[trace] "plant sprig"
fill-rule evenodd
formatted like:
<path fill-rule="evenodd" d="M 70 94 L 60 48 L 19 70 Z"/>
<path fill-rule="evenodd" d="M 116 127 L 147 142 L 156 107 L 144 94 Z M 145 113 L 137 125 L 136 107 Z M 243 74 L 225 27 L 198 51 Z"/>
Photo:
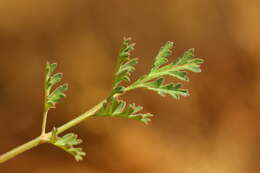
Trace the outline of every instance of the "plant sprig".
<path fill-rule="evenodd" d="M 64 84 L 57 87 L 57 88 L 52 91 L 52 88 L 58 83 L 62 80 L 64 74 L 60 73 L 53 74 L 54 72 L 57 67 L 57 63 L 49 64 L 51 63 L 47 62 L 46 67 L 45 89 L 45 110 L 49 110 L 51 108 L 55 108 L 55 106 L 60 100 L 66 96 L 64 92 L 68 90 L 68 84 Z"/>
<path fill-rule="evenodd" d="M 132 58 L 130 57 L 131 53 L 134 49 L 135 43 L 130 43 L 131 39 L 132 38 L 124 38 L 119 54 L 117 60 L 116 68 L 115 77 L 112 89 L 112 95 L 119 93 L 123 93 L 125 88 L 124 86 L 120 85 L 123 81 L 130 82 L 130 78 L 131 72 L 135 71 L 135 66 L 138 62 L 138 59 L 136 58 Z"/>
<path fill-rule="evenodd" d="M 65 84 L 61 85 L 52 91 L 52 88 L 58 83 L 62 80 L 64 74 L 60 73 L 53 74 L 57 67 L 57 63 L 52 63 L 47 62 L 46 65 L 45 72 L 44 91 L 44 109 L 43 118 L 41 135 L 43 136 L 45 135 L 47 120 L 48 112 L 51 108 L 55 108 L 55 106 L 60 100 L 66 96 L 64 92 L 68 90 L 68 84 Z"/>
<path fill-rule="evenodd" d="M 176 99 L 179 99 L 183 96 L 188 96 L 189 94 L 187 89 L 183 89 L 181 81 L 189 81 L 188 72 L 201 72 L 200 66 L 203 62 L 203 59 L 194 58 L 194 49 L 190 49 L 175 61 L 168 63 L 168 57 L 172 54 L 173 42 L 168 42 L 160 49 L 150 70 L 148 73 L 142 76 L 131 84 L 127 86 L 122 82 L 130 82 L 130 77 L 132 72 L 135 71 L 135 66 L 138 62 L 137 58 L 131 58 L 131 53 L 134 49 L 135 44 L 131 42 L 131 38 L 124 38 L 117 60 L 115 76 L 111 92 L 106 99 L 102 101 L 91 109 L 63 125 L 58 128 L 53 128 L 53 130 L 47 133 L 45 132 L 48 112 L 50 109 L 55 108 L 57 103 L 66 96 L 65 92 L 68 88 L 68 84 L 61 85 L 53 89 L 54 86 L 60 82 L 63 76 L 62 73 L 53 74 L 57 66 L 56 62 L 52 64 L 47 62 L 46 68 L 45 85 L 44 90 L 45 96 L 43 121 L 41 135 L 38 137 L 4 154 L 0 155 L 0 164 L 26 151 L 43 143 L 49 143 L 57 147 L 62 149 L 73 156 L 78 161 L 82 160 L 86 153 L 82 151 L 82 149 L 75 146 L 82 142 L 82 140 L 78 139 L 76 134 L 72 133 L 68 133 L 59 138 L 59 134 L 77 125 L 89 117 L 97 117 L 101 116 L 127 118 L 140 121 L 141 122 L 147 124 L 151 121 L 152 113 L 141 113 L 142 107 L 134 104 L 135 103 L 129 104 L 119 98 L 128 91 L 139 88 L 144 88 L 155 92 L 162 96 L 169 95 Z M 166 75 L 181 80 L 177 83 L 164 83 Z"/>
<path fill-rule="evenodd" d="M 77 162 L 83 160 L 83 156 L 87 155 L 85 154 L 87 153 L 83 152 L 81 148 L 75 146 L 83 142 L 82 141 L 80 138 L 79 140 L 77 135 L 73 133 L 69 133 L 63 136 L 64 137 L 59 137 L 57 133 L 57 129 L 55 128 L 53 128 L 52 133 L 51 140 L 50 138 L 50 143 L 51 143 L 56 146 L 62 149 L 73 156 Z"/>
<path fill-rule="evenodd" d="M 189 96 L 188 90 L 181 88 L 183 84 L 179 83 L 175 84 L 171 83 L 163 85 L 164 77 L 169 76 L 178 79 L 182 81 L 189 81 L 188 75 L 187 71 L 196 72 L 201 72 L 200 66 L 203 62 L 203 60 L 198 58 L 194 58 L 194 49 L 190 49 L 184 53 L 184 55 L 180 57 L 175 61 L 168 64 L 165 64 L 168 62 L 168 58 L 171 54 L 173 46 L 173 42 L 167 42 L 160 50 L 156 57 L 151 69 L 149 73 L 141 77 L 135 82 L 126 89 L 130 90 L 138 88 L 145 88 L 150 90 L 155 91 L 160 95 L 164 96 L 164 95 L 168 94 L 178 100 L 181 96 Z"/>

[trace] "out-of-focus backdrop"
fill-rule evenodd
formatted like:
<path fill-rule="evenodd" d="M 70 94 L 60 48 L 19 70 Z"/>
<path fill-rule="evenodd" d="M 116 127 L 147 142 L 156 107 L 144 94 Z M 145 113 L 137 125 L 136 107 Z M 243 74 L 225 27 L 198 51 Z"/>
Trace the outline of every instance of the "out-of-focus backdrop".
<path fill-rule="evenodd" d="M 47 144 L 35 148 L 1 165 L 0 173 L 147 173 L 260 173 L 260 120 L 259 116 L 260 110 L 260 67 L 260 1 L 226 0 L 208 0 L 118 1 L 65 0 L 61 1 L 45 0 L 0 0 L 0 7 L 0 152 L 3 153 L 39 135 L 42 117 L 44 67 L 47 60 L 59 63 L 58 71 L 64 72 L 66 82 L 70 84 L 67 98 L 58 105 L 56 110 L 49 113 L 48 129 L 63 124 L 90 108 L 108 95 L 112 83 L 116 57 L 123 37 L 130 35 L 137 44 L 134 55 L 140 58 L 140 63 L 133 75 L 134 79 L 148 71 L 159 48 L 168 40 L 174 41 L 176 45 L 172 60 L 189 48 L 195 47 L 197 57 L 206 59 L 202 67 L 203 72 L 199 74 L 191 74 L 191 81 L 184 86 L 190 89 L 191 96 L 177 101 L 169 97 L 163 98 L 152 92 L 141 90 L 134 91 L 126 95 L 124 99 L 144 106 L 145 110 L 156 115 L 150 125 L 146 126 L 135 121 L 119 119 L 102 118 L 90 119 L 69 131 L 78 133 L 84 141 L 82 146 L 87 153 L 84 161 L 77 163 L 70 155 Z"/>

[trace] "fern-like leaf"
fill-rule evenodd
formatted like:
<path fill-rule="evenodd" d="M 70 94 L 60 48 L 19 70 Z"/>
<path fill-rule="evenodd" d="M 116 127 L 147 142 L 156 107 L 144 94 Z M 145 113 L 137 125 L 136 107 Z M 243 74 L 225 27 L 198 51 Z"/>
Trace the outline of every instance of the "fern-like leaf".
<path fill-rule="evenodd" d="M 167 59 L 172 53 L 171 48 L 172 50 L 173 44 L 173 42 L 169 42 L 169 41 L 165 44 L 166 45 L 162 47 L 156 57 L 155 60 L 154 64 L 152 66 L 151 73 L 157 70 L 158 70 L 159 67 L 164 64 L 168 62 L 168 59 Z"/>
<path fill-rule="evenodd" d="M 188 96 L 188 90 L 183 89 L 181 88 L 182 84 L 180 83 L 175 84 L 171 83 L 167 84 L 163 84 L 164 78 L 166 76 L 170 76 L 178 79 L 182 81 L 189 81 L 188 75 L 187 71 L 196 72 L 201 72 L 200 66 L 203 62 L 203 59 L 194 58 L 194 49 L 190 49 L 184 53 L 184 55 L 179 58 L 175 61 L 169 64 L 165 64 L 168 62 L 168 58 L 171 54 L 171 50 L 173 46 L 173 42 L 167 42 L 160 50 L 158 54 L 155 59 L 155 62 L 153 63 L 151 71 L 147 74 L 143 76 L 134 83 L 131 87 L 131 89 L 142 87 L 151 90 L 155 91 L 159 94 L 163 96 L 167 94 L 171 95 L 174 98 L 178 99 L 182 96 Z"/>
<path fill-rule="evenodd" d="M 185 81 L 189 81 L 189 79 L 187 75 L 187 71 L 196 72 L 201 72 L 200 65 L 204 62 L 203 60 L 198 58 L 194 58 L 194 49 L 190 49 L 184 53 L 184 55 L 180 57 L 175 61 L 171 63 L 160 68 L 158 68 L 150 72 L 150 77 L 156 78 L 168 75 L 179 79 Z M 164 56 L 163 56 L 157 60 L 164 59 Z M 164 46 L 169 47 L 167 44 Z"/>
<path fill-rule="evenodd" d="M 109 116 L 114 117 L 127 118 L 137 120 L 143 123 L 148 124 L 150 121 L 150 117 L 153 116 L 152 114 L 148 113 L 140 113 L 140 112 L 143 108 L 140 106 L 136 106 L 135 104 L 131 104 L 127 105 L 126 102 L 113 97 L 111 97 L 107 99 L 107 100 L 103 105 L 101 109 L 94 115 L 97 116 Z"/>
<path fill-rule="evenodd" d="M 69 133 L 65 135 L 62 137 L 58 137 L 57 134 L 57 130 L 55 127 L 52 132 L 51 143 L 56 146 L 62 149 L 73 156 L 77 162 L 83 160 L 83 156 L 87 155 L 86 154 L 86 153 L 82 151 L 82 148 L 76 147 L 75 146 L 83 142 L 82 141 L 80 138 L 79 140 L 77 135 L 73 133 Z"/>
<path fill-rule="evenodd" d="M 146 83 L 142 86 L 150 90 L 157 92 L 159 95 L 164 96 L 167 94 L 168 94 L 174 98 L 176 99 L 180 99 L 181 96 L 188 96 L 188 90 L 184 89 L 181 88 L 182 85 L 179 83 L 175 84 L 171 83 L 167 84 L 163 84 L 164 79 L 162 78 L 160 78 L 156 80 L 151 82 Z"/>
<path fill-rule="evenodd" d="M 47 110 L 51 108 L 55 108 L 55 106 L 60 100 L 66 96 L 64 92 L 68 90 L 68 84 L 64 84 L 58 87 L 52 91 L 53 86 L 58 83 L 62 80 L 64 74 L 60 73 L 53 74 L 56 68 L 57 68 L 57 64 L 55 63 L 51 63 L 47 62 L 46 68 L 45 87 L 45 109 Z"/>
<path fill-rule="evenodd" d="M 123 91 L 124 87 L 119 84 L 124 81 L 125 81 L 129 82 L 131 73 L 132 72 L 136 69 L 135 68 L 134 66 L 138 63 L 137 58 L 130 58 L 130 54 L 134 49 L 135 43 L 130 43 L 131 39 L 132 38 L 124 38 L 119 54 L 117 61 L 117 65 L 116 70 L 114 83 L 113 88 L 113 92 L 111 93 L 119 93 Z"/>

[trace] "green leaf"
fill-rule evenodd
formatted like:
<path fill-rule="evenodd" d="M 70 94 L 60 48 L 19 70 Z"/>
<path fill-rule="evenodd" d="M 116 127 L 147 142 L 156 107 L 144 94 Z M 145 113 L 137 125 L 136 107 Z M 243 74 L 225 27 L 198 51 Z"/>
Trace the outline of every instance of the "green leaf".
<path fill-rule="evenodd" d="M 137 120 L 143 123 L 148 124 L 150 121 L 150 117 L 153 116 L 152 114 L 148 113 L 140 113 L 140 112 L 143 108 L 140 106 L 136 106 L 135 104 L 131 104 L 127 105 L 125 101 L 119 100 L 117 98 L 111 97 L 107 99 L 107 100 L 102 107 L 95 115 L 96 116 L 109 116 L 114 117 L 127 118 Z"/>
<path fill-rule="evenodd" d="M 60 73 L 53 74 L 54 72 L 57 67 L 57 63 L 52 63 L 47 62 L 46 68 L 45 85 L 45 109 L 48 110 L 51 108 L 55 108 L 55 106 L 60 100 L 66 96 L 64 92 L 68 90 L 68 84 L 64 84 L 59 86 L 55 89 L 52 92 L 52 89 L 54 86 L 55 85 L 61 81 L 63 77 L 63 75 L 64 74 Z"/>
<path fill-rule="evenodd" d="M 49 79 L 48 84 L 48 89 L 51 90 L 51 87 L 58 83 L 62 80 L 63 76 L 63 74 L 62 73 L 59 73 L 55 74 Z"/>
<path fill-rule="evenodd" d="M 54 145 L 62 149 L 73 156 L 74 156 L 75 160 L 78 161 L 83 160 L 83 156 L 87 155 L 85 154 L 87 153 L 83 152 L 81 148 L 75 147 L 75 145 L 82 143 L 82 140 L 77 138 L 78 137 L 77 135 L 73 133 L 69 133 L 65 135 L 62 137 L 58 137 L 57 134 L 57 130 L 55 127 L 52 132 L 51 140 L 50 142 Z"/>
<path fill-rule="evenodd" d="M 168 41 L 160 50 L 158 54 L 155 59 L 155 61 L 152 67 L 151 72 L 155 71 L 156 70 L 162 65 L 168 62 L 168 59 L 167 59 L 171 54 L 172 53 L 171 50 L 173 46 L 173 42 Z"/>
<path fill-rule="evenodd" d="M 187 72 L 183 71 L 169 71 L 169 74 L 168 75 L 176 78 L 184 81 L 189 81 L 189 79 L 187 75 Z"/>
<path fill-rule="evenodd" d="M 194 57 L 194 48 L 193 48 L 191 49 L 190 49 L 184 53 L 184 55 L 176 60 L 173 64 L 176 65 L 184 65 L 185 64 Z"/>
<path fill-rule="evenodd" d="M 200 65 L 204 62 L 202 59 L 194 58 L 194 49 L 189 49 L 189 50 L 185 52 L 183 56 L 179 58 L 174 62 L 159 68 L 160 67 L 155 68 L 149 73 L 149 77 L 152 78 L 158 78 L 164 76 L 171 76 L 184 81 L 189 81 L 187 74 L 187 71 L 196 72 L 201 72 Z"/>
<path fill-rule="evenodd" d="M 115 89 L 119 87 L 123 88 L 120 85 L 121 82 L 125 81 L 129 82 L 131 73 L 132 72 L 136 69 L 135 68 L 134 66 L 138 63 L 137 58 L 130 58 L 130 54 L 134 49 L 135 44 L 134 43 L 130 44 L 131 38 L 124 38 L 123 43 L 120 50 L 117 62 L 117 66 L 116 70 L 114 83 L 113 88 L 113 93 L 115 93 L 119 90 Z"/>
<path fill-rule="evenodd" d="M 52 64 L 48 62 L 47 61 L 46 68 L 46 74 L 47 80 L 55 70 L 57 67 L 57 63 L 52 63 Z"/>
<path fill-rule="evenodd" d="M 183 56 L 179 58 L 173 63 L 172 64 L 172 68 L 176 70 L 185 70 L 195 72 L 201 72 L 200 66 L 204 61 L 204 60 L 196 58 L 194 58 L 194 49 L 189 49 L 189 50 L 185 52 Z"/>
<path fill-rule="evenodd" d="M 175 84 L 171 83 L 167 84 L 163 84 L 164 80 L 163 78 L 160 78 L 154 81 L 143 84 L 143 87 L 153 91 L 157 92 L 159 95 L 164 96 L 167 94 L 171 96 L 176 99 L 180 99 L 181 96 L 188 96 L 189 94 L 187 90 L 180 87 L 183 86 L 179 83 Z"/>
<path fill-rule="evenodd" d="M 173 42 L 167 42 L 160 50 L 156 57 L 151 70 L 148 74 L 144 75 L 140 78 L 130 87 L 131 89 L 143 87 L 148 89 L 154 91 L 163 96 L 167 94 L 177 99 L 178 99 L 182 96 L 188 96 L 188 91 L 181 88 L 181 84 L 163 84 L 164 78 L 168 76 L 176 78 L 182 81 L 189 81 L 188 75 L 188 71 L 195 72 L 201 72 L 200 66 L 203 62 L 203 59 L 194 58 L 194 49 L 190 49 L 183 54 L 184 55 L 180 57 L 175 61 L 171 63 L 167 64 L 168 58 L 171 54 L 171 50 L 173 46 Z"/>
<path fill-rule="evenodd" d="M 55 108 L 55 106 L 62 98 L 66 97 L 65 93 L 64 92 L 68 90 L 68 84 L 64 84 L 60 86 L 55 89 L 47 98 L 47 103 L 50 109 L 51 108 Z"/>

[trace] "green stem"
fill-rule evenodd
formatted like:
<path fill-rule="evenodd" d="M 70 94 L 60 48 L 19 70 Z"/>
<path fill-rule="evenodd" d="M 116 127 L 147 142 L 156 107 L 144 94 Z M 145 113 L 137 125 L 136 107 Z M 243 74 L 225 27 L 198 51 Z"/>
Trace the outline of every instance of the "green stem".
<path fill-rule="evenodd" d="M 0 156 L 0 164 L 22 153 L 43 143 L 49 143 L 52 135 L 52 132 L 45 133 L 46 126 L 46 122 L 47 120 L 48 108 L 47 110 L 45 106 L 44 113 L 42 127 L 41 135 L 34 139 L 5 153 L 1 155 Z M 77 125 L 86 119 L 94 115 L 102 106 L 105 102 L 107 100 L 103 100 L 98 104 L 88 111 L 79 116 L 72 120 L 57 128 L 57 135 Z M 124 94 L 126 92 L 133 89 L 138 88 L 138 84 L 141 82 L 139 81 L 134 82 L 134 83 L 127 87 L 124 93 L 118 93 L 113 96 L 116 97 L 117 97 Z M 148 78 L 142 80 L 143 83 L 143 80 L 148 80 L 146 79 Z"/>
<path fill-rule="evenodd" d="M 41 141 L 39 137 L 36 138 L 20 146 L 13 149 L 8 152 L 4 153 L 5 154 L 0 155 L 0 163 L 2 163 L 22 153 L 34 147 L 35 147 L 40 144 L 40 140 Z"/>
<path fill-rule="evenodd" d="M 4 153 L 5 154 L 0 155 L 0 164 L 22 153 L 43 143 L 48 143 L 51 137 L 51 132 L 49 132 L 36 138 L 24 144 L 13 149 L 8 152 Z M 57 129 L 57 134 L 59 134 L 77 125 L 86 119 L 94 115 L 102 106 L 105 101 L 105 99 L 88 111 L 79 116 L 63 125 L 58 128 Z"/>
<path fill-rule="evenodd" d="M 47 102 L 47 98 L 50 93 L 50 91 L 47 87 L 47 82 L 49 78 L 49 74 L 48 76 L 47 71 L 45 71 L 45 75 L 44 88 L 44 105 L 43 103 L 44 107 L 43 119 L 42 123 L 41 136 L 44 136 L 46 131 L 47 118 L 49 109 L 46 104 Z"/>
<path fill-rule="evenodd" d="M 79 116 L 72 120 L 61 126 L 57 129 L 57 134 L 59 134 L 67 130 L 68 129 L 77 125 L 86 119 L 94 115 L 103 105 L 106 100 L 101 101 L 99 104 L 98 104 L 88 111 Z"/>
<path fill-rule="evenodd" d="M 46 130 L 46 126 L 47 120 L 48 111 L 45 111 L 43 115 L 43 120 L 42 125 L 41 136 L 45 135 Z"/>
<path fill-rule="evenodd" d="M 149 75 L 144 75 L 144 76 L 137 80 L 133 83 L 127 87 L 125 88 L 124 92 L 127 92 L 134 89 L 142 87 L 142 86 L 139 85 L 143 83 L 144 83 L 154 78 L 148 74 Z"/>

